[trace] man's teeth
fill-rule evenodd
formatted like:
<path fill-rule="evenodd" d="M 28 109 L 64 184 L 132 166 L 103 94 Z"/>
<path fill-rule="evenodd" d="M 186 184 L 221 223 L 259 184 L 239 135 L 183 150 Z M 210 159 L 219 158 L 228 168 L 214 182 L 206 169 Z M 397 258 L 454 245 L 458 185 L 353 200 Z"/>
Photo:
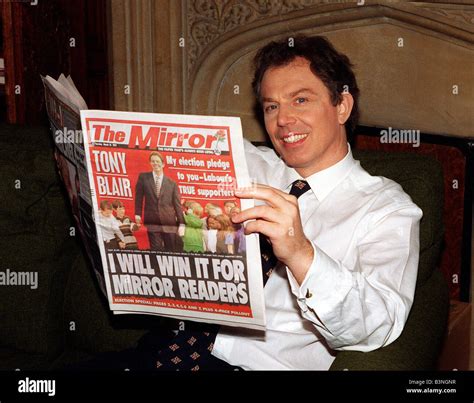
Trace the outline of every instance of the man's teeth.
<path fill-rule="evenodd" d="M 302 134 L 294 135 L 296 134 L 291 134 L 290 136 L 283 138 L 283 141 L 286 143 L 294 143 L 301 140 L 306 137 L 307 137 L 307 134 Z"/>

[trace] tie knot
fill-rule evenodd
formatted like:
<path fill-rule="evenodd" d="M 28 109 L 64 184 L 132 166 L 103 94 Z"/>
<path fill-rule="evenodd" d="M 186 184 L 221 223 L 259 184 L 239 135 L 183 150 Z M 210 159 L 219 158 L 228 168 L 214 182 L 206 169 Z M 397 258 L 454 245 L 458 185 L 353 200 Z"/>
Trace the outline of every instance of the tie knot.
<path fill-rule="evenodd" d="M 298 198 L 310 189 L 310 187 L 307 181 L 301 180 L 295 180 L 297 181 L 293 182 L 292 187 L 290 191 L 290 194 L 295 196 Z"/>

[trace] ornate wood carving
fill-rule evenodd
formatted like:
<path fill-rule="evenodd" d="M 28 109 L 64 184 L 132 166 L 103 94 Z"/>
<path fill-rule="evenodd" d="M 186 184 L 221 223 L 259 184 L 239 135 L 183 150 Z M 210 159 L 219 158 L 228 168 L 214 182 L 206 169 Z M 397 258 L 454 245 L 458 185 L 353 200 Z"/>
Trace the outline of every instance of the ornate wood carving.
<path fill-rule="evenodd" d="M 474 25 L 474 6 L 462 6 L 462 8 L 449 8 L 430 6 L 432 7 L 420 6 L 419 5 L 418 9 L 423 10 L 427 13 L 427 15 L 431 14 L 434 18 L 441 17 L 449 20 L 473 32 Z"/>
<path fill-rule="evenodd" d="M 187 2 L 187 19 L 189 50 L 188 55 L 188 76 L 207 46 L 225 33 L 244 26 L 259 20 L 280 15 L 285 15 L 294 11 L 316 6 L 322 4 L 328 4 L 331 0 L 247 0 L 243 1 L 235 0 L 193 0 Z"/>
<path fill-rule="evenodd" d="M 438 8 L 430 8 L 424 7 L 423 9 L 432 13 L 452 20 L 459 23 L 463 24 L 467 24 L 474 25 L 474 11 L 462 10 L 458 10 Z"/>
<path fill-rule="evenodd" d="M 456 26 L 460 26 L 468 31 L 473 32 L 474 18 L 474 9 L 472 5 L 453 6 L 450 2 L 446 2 L 447 7 L 443 7 L 443 3 L 438 2 L 431 5 L 425 2 L 393 2 L 385 0 L 365 1 L 362 6 L 357 6 L 358 1 L 312 0 L 188 0 L 186 10 L 188 50 L 187 55 L 187 78 L 191 77 L 193 71 L 196 67 L 201 56 L 223 35 L 237 29 L 241 31 L 250 24 L 273 17 L 281 16 L 283 20 L 288 13 L 307 9 L 320 7 L 321 11 L 315 9 L 314 14 L 332 12 L 327 7 L 321 8 L 323 6 L 333 6 L 332 14 L 336 17 L 338 12 L 347 9 L 378 5 L 389 7 L 398 8 L 418 14 L 420 18 L 429 18 L 446 23 L 446 19 L 453 22 Z"/>

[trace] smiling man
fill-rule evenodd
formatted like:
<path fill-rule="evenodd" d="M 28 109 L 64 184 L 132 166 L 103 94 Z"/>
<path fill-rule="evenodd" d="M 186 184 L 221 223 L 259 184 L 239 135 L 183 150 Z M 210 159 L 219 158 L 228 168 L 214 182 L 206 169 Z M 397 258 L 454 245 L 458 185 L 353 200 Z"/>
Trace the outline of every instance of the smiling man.
<path fill-rule="evenodd" d="M 114 365 L 158 370 L 233 370 L 237 368 L 272 370 L 282 369 L 323 370 L 329 368 L 339 350 L 353 350 L 367 352 L 390 344 L 401 334 L 413 302 L 419 255 L 419 223 L 422 213 L 398 184 L 388 179 L 369 175 L 353 157 L 347 139 L 357 120 L 358 86 L 348 58 L 335 50 L 324 37 L 298 37 L 290 41 L 271 42 L 260 50 L 255 57 L 254 91 L 262 109 L 266 128 L 275 150 L 245 143 L 247 161 L 259 184 L 252 190 L 236 190 L 236 197 L 257 199 L 256 207 L 231 214 L 234 224 L 245 223 L 245 233 L 260 233 L 262 248 L 270 243 L 271 250 L 264 265 L 266 328 L 263 332 L 224 326 L 217 330 L 192 322 L 165 337 L 163 329 L 151 332 L 141 340 L 139 350 L 133 352 L 133 361 L 119 354 Z"/>
<path fill-rule="evenodd" d="M 254 91 L 263 111 L 265 126 L 274 148 L 256 147 L 247 142 L 246 153 L 249 164 L 257 174 L 258 185 L 254 190 L 236 192 L 237 197 L 257 199 L 260 204 L 231 217 L 235 224 L 246 222 L 246 233 L 258 233 L 268 238 L 278 262 L 265 286 L 267 330 L 261 333 L 221 327 L 211 354 L 228 363 L 247 369 L 328 369 L 338 350 L 370 351 L 392 343 L 401 333 L 413 302 L 419 254 L 419 223 L 422 213 L 398 184 L 386 178 L 370 176 L 353 157 L 347 138 L 356 123 L 358 90 L 356 80 L 347 57 L 336 51 L 326 39 L 321 37 L 298 37 L 289 41 L 271 42 L 258 52 L 255 59 Z"/>

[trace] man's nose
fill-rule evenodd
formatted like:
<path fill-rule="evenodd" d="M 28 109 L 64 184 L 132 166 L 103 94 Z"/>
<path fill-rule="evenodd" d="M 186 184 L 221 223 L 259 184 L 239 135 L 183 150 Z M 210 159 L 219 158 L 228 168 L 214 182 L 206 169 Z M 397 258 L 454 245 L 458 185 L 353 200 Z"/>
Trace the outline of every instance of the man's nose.
<path fill-rule="evenodd" d="M 278 112 L 277 121 L 278 126 L 284 127 L 289 125 L 295 123 L 295 118 L 294 113 L 291 108 L 291 106 L 288 106 L 280 105 Z"/>

